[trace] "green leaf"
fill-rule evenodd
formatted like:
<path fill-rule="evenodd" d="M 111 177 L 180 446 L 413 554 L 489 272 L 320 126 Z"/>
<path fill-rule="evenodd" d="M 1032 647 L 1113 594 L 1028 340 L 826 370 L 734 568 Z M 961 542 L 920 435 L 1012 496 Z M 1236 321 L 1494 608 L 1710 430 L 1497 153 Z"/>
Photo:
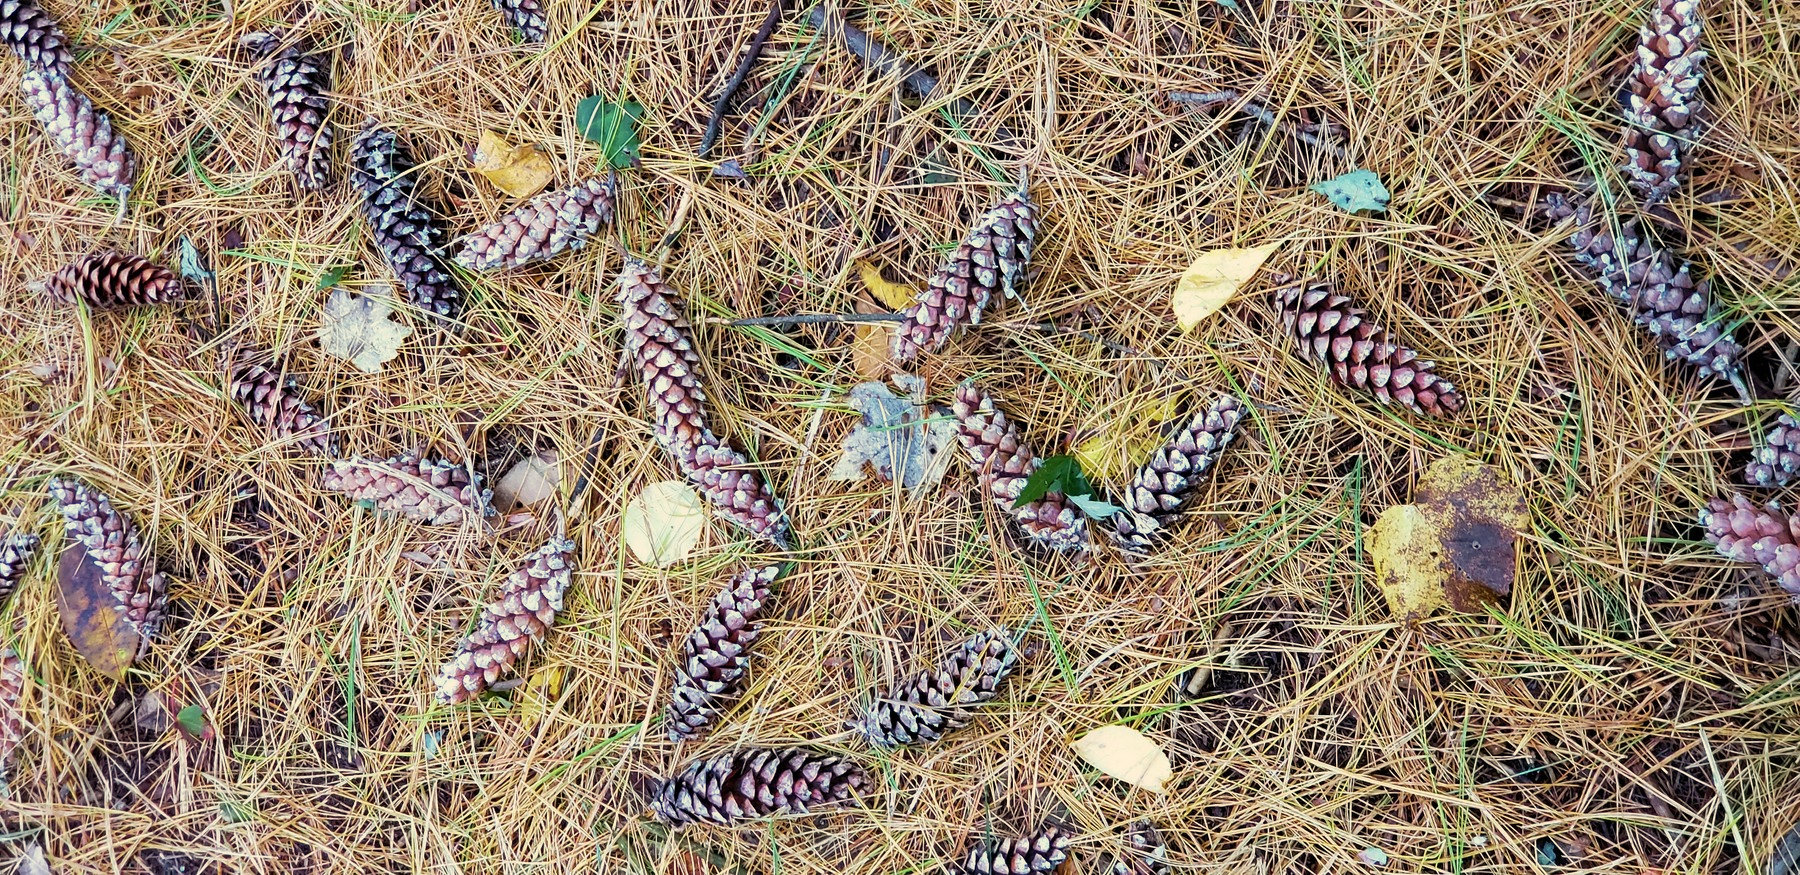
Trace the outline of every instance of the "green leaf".
<path fill-rule="evenodd" d="M 1109 502 L 1094 497 L 1090 494 L 1067 494 L 1066 497 L 1091 519 L 1100 520 L 1108 519 L 1118 512 L 1121 508 Z"/>
<path fill-rule="evenodd" d="M 1070 455 L 1058 455 L 1047 458 L 1040 467 L 1028 477 L 1025 484 L 1013 503 L 1015 509 L 1042 498 L 1050 491 L 1059 491 L 1066 495 L 1065 486 L 1073 470 L 1078 475 L 1080 471 L 1079 463 Z"/>
<path fill-rule="evenodd" d="M 324 271 L 320 276 L 317 283 L 317 288 L 321 291 L 329 289 L 340 283 L 350 266 L 349 263 L 332 267 Z"/>
<path fill-rule="evenodd" d="M 189 704 L 181 709 L 177 714 L 176 719 L 181 728 L 190 735 L 198 738 L 203 736 L 206 728 L 206 719 L 202 707 L 198 704 Z"/>
<path fill-rule="evenodd" d="M 1314 184 L 1309 189 L 1325 196 L 1335 205 L 1347 211 L 1354 212 L 1362 211 L 1385 212 L 1391 195 L 1377 174 L 1367 169 L 1356 169 L 1330 180 Z"/>
<path fill-rule="evenodd" d="M 578 130 L 585 138 L 601 146 L 606 162 L 615 169 L 627 167 L 637 160 L 641 143 L 638 125 L 644 111 L 643 106 L 633 101 L 614 103 L 601 95 L 593 95 L 578 102 L 575 118 Z"/>

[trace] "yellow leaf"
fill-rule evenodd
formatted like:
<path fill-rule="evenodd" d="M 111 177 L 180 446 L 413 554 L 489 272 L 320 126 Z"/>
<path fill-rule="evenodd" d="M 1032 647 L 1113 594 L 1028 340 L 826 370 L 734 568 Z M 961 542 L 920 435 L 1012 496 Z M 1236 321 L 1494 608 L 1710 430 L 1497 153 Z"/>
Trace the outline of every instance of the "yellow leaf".
<path fill-rule="evenodd" d="M 1100 431 L 1077 445 L 1071 453 L 1081 464 L 1083 472 L 1091 478 L 1109 479 L 1123 475 L 1132 470 L 1152 453 L 1163 442 L 1158 432 L 1161 425 L 1176 415 L 1179 399 L 1170 393 L 1150 397 L 1134 407 L 1112 412 Z"/>
<path fill-rule="evenodd" d="M 521 715 L 533 721 L 547 711 L 562 691 L 566 678 L 566 668 L 560 665 L 534 666 L 512 698 L 513 705 L 520 710 Z"/>
<path fill-rule="evenodd" d="M 1096 729 L 1070 745 L 1075 753 L 1088 763 L 1109 776 L 1142 789 L 1161 794 L 1165 792 L 1164 785 L 1174 777 L 1171 764 L 1163 750 L 1154 742 L 1137 730 L 1123 725 L 1110 725 Z"/>
<path fill-rule="evenodd" d="M 104 570 L 82 545 L 69 538 L 59 564 L 57 575 L 57 594 L 58 612 L 64 631 L 78 652 L 96 669 L 115 680 L 123 680 L 126 670 L 134 661 L 144 643 L 141 634 L 133 627 L 119 607 L 119 600 L 106 582 Z"/>
<path fill-rule="evenodd" d="M 899 312 L 914 303 L 918 293 L 914 288 L 886 280 L 879 269 L 869 262 L 858 260 L 856 266 L 861 281 L 875 299 L 892 311 Z"/>
<path fill-rule="evenodd" d="M 484 131 L 471 157 L 472 167 L 499 189 L 512 197 L 527 197 L 543 190 L 554 176 L 554 169 L 548 157 L 531 144 L 514 147 L 494 131 Z"/>
<path fill-rule="evenodd" d="M 1412 504 L 1391 507 L 1382 512 L 1364 538 L 1378 584 L 1395 616 L 1413 624 L 1446 607 L 1459 612 L 1478 611 L 1509 593 L 1516 574 L 1518 533 L 1530 524 L 1522 492 L 1496 468 L 1467 457 L 1448 457 L 1432 464 L 1422 476 Z"/>
<path fill-rule="evenodd" d="M 626 507 L 621 525 L 621 536 L 638 561 L 665 568 L 684 559 L 698 546 L 705 527 L 706 514 L 699 496 L 691 486 L 679 481 L 663 481 L 647 485 Z"/>
<path fill-rule="evenodd" d="M 856 325 L 852 354 L 855 371 L 861 377 L 867 379 L 880 379 L 898 371 L 891 357 L 893 325 L 884 323 L 860 323 Z"/>
<path fill-rule="evenodd" d="M 1216 250 L 1203 253 L 1192 262 L 1180 277 L 1172 298 L 1172 307 L 1182 331 L 1190 331 L 1203 320 L 1224 306 L 1232 297 L 1257 271 L 1280 244 L 1269 244 L 1260 247 Z"/>

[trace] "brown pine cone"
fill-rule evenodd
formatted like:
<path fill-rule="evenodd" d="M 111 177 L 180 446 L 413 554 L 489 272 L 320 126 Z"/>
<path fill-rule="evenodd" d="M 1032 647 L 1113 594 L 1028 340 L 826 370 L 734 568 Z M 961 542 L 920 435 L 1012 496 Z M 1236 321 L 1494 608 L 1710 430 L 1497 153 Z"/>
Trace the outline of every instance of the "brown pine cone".
<path fill-rule="evenodd" d="M 1625 121 L 1623 136 L 1627 159 L 1622 168 L 1636 193 L 1648 204 L 1666 200 L 1681 183 L 1693 144 L 1702 132 L 1703 101 L 1699 93 L 1707 52 L 1701 47 L 1701 27 L 1697 0 L 1659 0 L 1641 28 L 1634 63 L 1622 98 Z"/>
<path fill-rule="evenodd" d="M 1395 342 L 1388 332 L 1346 296 L 1337 293 L 1328 282 L 1292 285 L 1274 291 L 1274 300 L 1286 333 L 1297 345 L 1303 358 L 1325 368 L 1338 383 L 1370 392 L 1383 404 L 1398 403 L 1420 413 L 1447 416 L 1462 410 L 1464 399 L 1449 382 L 1434 374 L 1434 362 L 1419 360 L 1416 352 Z"/>
<path fill-rule="evenodd" d="M 309 453 L 329 458 L 337 455 L 336 440 L 327 421 L 303 395 L 294 380 L 268 366 L 273 363 L 272 355 L 233 343 L 222 352 L 221 365 L 227 394 L 243 408 L 251 420 L 273 440 L 297 446 Z"/>
<path fill-rule="evenodd" d="M 601 225 L 613 221 L 616 180 L 587 179 L 569 189 L 541 194 L 490 224 L 465 237 L 454 261 L 468 270 L 481 271 L 515 268 L 525 264 L 548 259 L 566 250 L 583 248 Z"/>
<path fill-rule="evenodd" d="M 767 483 L 758 475 L 747 458 L 727 444 L 704 445 L 695 450 L 693 467 L 686 472 L 688 480 L 713 507 L 716 514 L 742 527 L 755 536 L 781 549 L 788 549 L 791 545 L 789 522 L 781 503 Z"/>
<path fill-rule="evenodd" d="M 1669 359 L 1685 361 L 1699 368 L 1702 375 L 1740 382 L 1738 361 L 1744 350 L 1722 327 L 1712 305 L 1707 282 L 1693 278 L 1688 263 L 1677 264 L 1674 256 L 1647 234 L 1638 218 L 1625 219 L 1615 232 L 1604 214 L 1596 215 L 1591 201 L 1578 204 L 1561 195 L 1547 196 L 1543 214 L 1553 222 L 1574 218 L 1576 231 L 1570 242 L 1576 261 L 1586 268 L 1591 279 L 1607 294 L 1630 307 L 1636 322 L 1648 332 Z"/>
<path fill-rule="evenodd" d="M 772 565 L 739 572 L 711 601 L 698 623 L 687 635 L 673 681 L 671 701 L 664 712 L 670 740 L 678 742 L 696 735 L 709 726 L 740 692 L 750 663 L 749 650 L 759 635 L 763 625 L 760 616 L 770 596 L 770 586 L 779 577 L 783 566 Z"/>
<path fill-rule="evenodd" d="M 564 595 L 571 580 L 571 562 L 575 548 L 573 541 L 557 536 L 530 554 L 502 585 L 499 598 L 485 608 L 476 630 L 466 638 L 439 671 L 436 680 L 436 700 L 443 704 L 455 704 L 473 698 L 499 680 L 534 645 L 540 643 L 563 606 Z"/>
<path fill-rule="evenodd" d="M 979 844 L 971 849 L 962 864 L 948 867 L 952 875 L 1041 875 L 1055 871 L 1068 857 L 1067 851 L 1070 841 L 1066 830 L 1052 824 L 1028 836 L 996 840 Z"/>
<path fill-rule="evenodd" d="M 241 44 L 264 62 L 256 74 L 267 95 L 273 125 L 279 138 L 282 155 L 301 189 L 320 190 L 329 180 L 333 132 L 327 123 L 331 82 L 330 57 L 310 51 L 303 45 L 280 46 L 281 34 L 269 32 L 254 32 L 241 38 Z"/>
<path fill-rule="evenodd" d="M 1005 629 L 972 637 L 939 661 L 938 665 L 876 700 L 859 722 L 858 728 L 873 745 L 886 748 L 935 741 L 947 733 L 964 727 L 975 717 L 975 707 L 996 697 L 999 687 L 1016 667 L 1018 656 Z"/>
<path fill-rule="evenodd" d="M 31 560 L 40 545 L 39 535 L 23 530 L 15 530 L 0 541 L 0 603 L 4 602 L 23 580 Z"/>
<path fill-rule="evenodd" d="M 0 647 L 0 788 L 4 788 L 10 776 L 13 757 L 24 738 L 24 724 L 22 708 L 22 697 L 28 681 L 23 661 L 12 646 Z"/>
<path fill-rule="evenodd" d="M 138 306 L 167 303 L 188 298 L 187 288 L 174 272 L 139 255 L 115 251 L 100 251 L 85 256 L 67 265 L 43 281 L 43 290 L 59 303 L 72 304 L 78 299 L 95 308 Z"/>
<path fill-rule="evenodd" d="M 1749 485 L 1765 487 L 1783 487 L 1789 484 L 1800 471 L 1800 425 L 1791 414 L 1783 414 L 1778 417 L 1776 426 L 1767 432 L 1761 445 L 1755 448 L 1751 463 L 1746 467 L 1744 478 Z"/>
<path fill-rule="evenodd" d="M 394 134 L 369 121 L 352 146 L 351 180 L 361 194 L 363 214 L 378 248 L 404 288 L 411 303 L 442 319 L 453 319 L 460 313 L 464 293 L 435 255 L 445 236 L 435 212 L 427 208 L 418 190 L 417 167 L 408 153 L 400 147 Z"/>
<path fill-rule="evenodd" d="M 1210 469 L 1234 438 L 1246 409 L 1235 397 L 1224 395 L 1199 412 L 1140 468 L 1124 492 L 1122 509 L 1113 518 L 1115 540 L 1123 550 L 1138 554 L 1147 554 L 1168 540 L 1170 527 L 1193 496 L 1202 475 Z"/>
<path fill-rule="evenodd" d="M 1038 222 L 1037 210 L 1026 187 L 1022 186 L 979 217 L 968 234 L 937 269 L 915 302 L 902 313 L 906 318 L 893 338 L 893 356 L 898 363 L 910 362 L 922 351 L 938 350 L 962 324 L 978 324 L 996 289 L 1016 299 L 1031 255 Z"/>
<path fill-rule="evenodd" d="M 356 458 L 335 461 L 322 473 L 320 483 L 324 489 L 344 494 L 352 500 L 369 502 L 379 511 L 395 514 L 415 523 L 428 526 L 456 526 L 468 521 L 478 521 L 496 512 L 491 504 L 491 491 L 480 488 L 479 480 L 463 467 L 444 460 L 427 460 L 414 452 L 382 460 Z"/>
<path fill-rule="evenodd" d="M 69 41 L 54 18 L 47 13 L 33 0 L 0 0 L 0 41 L 23 60 L 27 66 L 54 77 L 66 79 L 73 62 Z"/>
<path fill-rule="evenodd" d="M 77 480 L 54 478 L 47 483 L 47 490 L 64 517 L 66 538 L 81 546 L 101 573 L 101 578 L 117 601 L 117 608 L 127 622 L 140 635 L 140 652 L 155 635 L 163 615 L 166 581 L 142 546 L 137 527 L 115 509 L 106 496 Z"/>
<path fill-rule="evenodd" d="M 1115 859 L 1112 870 L 1114 875 L 1169 875 L 1172 871 L 1168 861 L 1167 846 L 1159 831 L 1148 821 L 1139 821 L 1126 828 L 1124 837 L 1127 851 Z"/>
<path fill-rule="evenodd" d="M 111 118 L 96 108 L 67 78 L 29 68 L 20 78 L 21 93 L 53 144 L 75 167 L 84 182 L 103 194 L 118 199 L 122 209 L 129 196 L 135 170 L 135 159 L 125 139 L 114 131 Z"/>
<path fill-rule="evenodd" d="M 524 43 L 542 43 L 547 39 L 548 23 L 547 16 L 539 0 L 491 0 L 492 4 L 518 32 Z"/>
<path fill-rule="evenodd" d="M 658 819 L 675 826 L 702 823 L 727 825 L 744 820 L 783 814 L 803 815 L 819 807 L 851 802 L 870 782 L 867 772 L 844 758 L 801 749 L 767 749 L 751 748 L 727 752 L 688 764 L 679 774 L 653 788 L 650 805 Z"/>
<path fill-rule="evenodd" d="M 1716 548 L 1719 554 L 1734 561 L 1761 566 L 1796 603 L 1800 603 L 1800 515 L 1787 514 L 1777 501 L 1760 508 L 1741 492 L 1730 496 L 1729 500 L 1713 499 L 1699 515 L 1699 522 L 1706 530 L 1705 539 Z"/>
<path fill-rule="evenodd" d="M 956 389 L 951 410 L 958 421 L 958 437 L 982 486 L 996 506 L 1012 516 L 1030 542 L 1063 553 L 1083 553 L 1090 548 L 1086 516 L 1061 493 L 1053 490 L 1041 498 L 1016 509 L 1012 506 L 1031 475 L 1043 462 L 1025 443 L 1016 425 L 996 406 L 990 396 L 969 383 Z"/>

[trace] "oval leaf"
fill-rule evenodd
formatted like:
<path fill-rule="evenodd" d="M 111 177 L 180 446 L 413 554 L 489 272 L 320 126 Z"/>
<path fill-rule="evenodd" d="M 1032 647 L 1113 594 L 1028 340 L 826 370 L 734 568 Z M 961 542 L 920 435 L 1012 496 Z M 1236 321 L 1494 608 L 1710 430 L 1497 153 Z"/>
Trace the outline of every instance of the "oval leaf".
<path fill-rule="evenodd" d="M 1314 184 L 1310 189 L 1325 196 L 1335 205 L 1349 212 L 1369 211 L 1374 212 L 1385 212 L 1391 195 L 1376 173 L 1365 169 L 1356 169 L 1327 181 Z"/>
<path fill-rule="evenodd" d="M 692 553 L 699 543 L 707 518 L 700 498 L 692 487 L 680 481 L 663 481 L 650 484 L 628 503 L 623 515 L 621 535 L 632 553 L 639 561 L 660 567 L 666 567 L 684 559 Z"/>
<path fill-rule="evenodd" d="M 492 502 L 498 510 L 505 512 L 522 505 L 530 506 L 554 495 L 560 482 L 561 474 L 557 454 L 553 451 L 544 451 L 526 457 L 511 467 L 495 486 Z"/>
<path fill-rule="evenodd" d="M 1216 250 L 1200 254 L 1186 269 L 1179 280 L 1172 298 L 1172 306 L 1180 328 L 1189 332 L 1203 320 L 1223 307 L 1257 271 L 1280 244 L 1268 244 L 1260 247 Z"/>
<path fill-rule="evenodd" d="M 575 119 L 578 130 L 584 137 L 602 148 L 605 161 L 616 170 L 631 166 L 638 159 L 641 145 L 638 123 L 644 111 L 643 106 L 633 101 L 613 102 L 600 95 L 594 95 L 580 101 L 577 106 Z"/>
<path fill-rule="evenodd" d="M 1154 742 L 1135 729 L 1120 724 L 1097 728 L 1071 745 L 1074 752 L 1089 764 L 1108 776 L 1158 794 L 1165 793 L 1165 784 L 1173 778 L 1172 767 L 1164 751 Z"/>
<path fill-rule="evenodd" d="M 75 648 L 95 669 L 116 680 L 123 680 L 126 669 L 133 663 L 143 641 L 118 608 L 119 602 L 105 582 L 102 571 L 81 545 L 69 540 L 60 561 L 57 574 L 57 592 L 58 610 L 63 628 Z"/>

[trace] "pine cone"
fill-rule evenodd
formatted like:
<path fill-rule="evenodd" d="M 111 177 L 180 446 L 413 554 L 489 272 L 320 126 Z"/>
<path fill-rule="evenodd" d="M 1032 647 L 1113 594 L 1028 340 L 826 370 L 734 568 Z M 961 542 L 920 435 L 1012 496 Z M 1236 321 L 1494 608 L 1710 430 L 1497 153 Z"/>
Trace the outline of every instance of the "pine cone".
<path fill-rule="evenodd" d="M 1703 102 L 1699 93 L 1707 52 L 1700 46 L 1701 28 L 1697 0 L 1660 0 L 1642 27 L 1634 64 L 1622 96 L 1624 120 L 1623 138 L 1628 159 L 1622 168 L 1636 193 L 1647 203 L 1663 202 L 1681 183 L 1690 152 L 1702 129 Z"/>
<path fill-rule="evenodd" d="M 239 345 L 232 345 L 221 354 L 226 393 L 244 408 L 251 420 L 273 440 L 292 444 L 311 454 L 334 458 L 337 453 L 336 441 L 329 424 L 304 397 L 294 380 L 270 368 L 273 356 Z"/>
<path fill-rule="evenodd" d="M 1708 283 L 1693 278 L 1688 263 L 1677 265 L 1673 256 L 1648 236 L 1638 218 L 1626 219 L 1614 233 L 1604 215 L 1595 215 L 1591 201 L 1577 205 L 1561 194 L 1546 197 L 1544 214 L 1555 223 L 1573 217 L 1577 229 L 1570 241 L 1576 259 L 1604 292 L 1632 309 L 1634 320 L 1651 334 L 1668 359 L 1685 361 L 1699 368 L 1703 375 L 1739 382 L 1738 360 L 1744 349 L 1720 327 L 1710 300 Z"/>
<path fill-rule="evenodd" d="M 40 538 L 36 534 L 22 530 L 15 530 L 0 541 L 0 604 L 5 601 L 23 580 L 31 560 L 40 545 Z"/>
<path fill-rule="evenodd" d="M 1285 332 L 1298 346 L 1302 357 L 1327 369 L 1338 383 L 1371 392 L 1383 404 L 1399 403 L 1418 413 L 1446 416 L 1462 410 L 1464 399 L 1449 382 L 1434 374 L 1434 362 L 1419 360 L 1416 352 L 1395 342 L 1388 332 L 1346 296 L 1336 293 L 1330 283 L 1296 284 L 1274 291 L 1274 298 Z"/>
<path fill-rule="evenodd" d="M 547 16 L 539 0 L 491 0 L 493 5 L 518 32 L 524 43 L 542 43 L 547 39 L 548 23 Z"/>
<path fill-rule="evenodd" d="M 142 646 L 146 646 L 155 635 L 162 618 L 166 584 L 164 575 L 155 570 L 155 560 L 143 549 L 137 527 L 115 509 L 108 498 L 80 481 L 53 477 L 47 484 L 47 490 L 65 518 L 65 532 L 69 540 L 82 546 L 89 558 L 100 571 L 102 580 L 117 600 L 116 608 L 140 637 Z"/>
<path fill-rule="evenodd" d="M 354 501 L 367 501 L 380 511 L 399 515 L 412 522 L 428 526 L 453 526 L 494 515 L 490 490 L 481 489 L 479 480 L 463 467 L 444 460 L 425 460 L 416 453 L 408 453 L 382 461 L 359 458 L 333 461 L 321 476 L 321 486 L 327 490 L 342 493 Z"/>
<path fill-rule="evenodd" d="M 892 351 L 896 362 L 911 362 L 920 352 L 940 349 L 960 325 L 977 324 L 997 288 L 1009 297 L 1016 297 L 1031 255 L 1038 220 L 1037 209 L 1024 185 L 979 217 L 968 234 L 933 274 L 915 302 L 904 311 L 905 320 L 895 334 Z"/>
<path fill-rule="evenodd" d="M 114 131 L 111 118 L 96 108 L 89 99 L 66 78 L 29 68 L 20 79 L 22 96 L 56 147 L 75 167 L 84 182 L 103 194 L 118 199 L 122 206 L 127 201 L 135 170 L 135 159 L 125 139 Z"/>
<path fill-rule="evenodd" d="M 10 776 L 12 760 L 17 749 L 24 740 L 24 725 L 21 701 L 28 681 L 23 661 L 12 647 L 0 647 L 0 788 L 4 787 Z"/>
<path fill-rule="evenodd" d="M 87 255 L 67 265 L 43 281 L 43 289 L 53 299 L 64 304 L 73 304 L 78 298 L 95 308 L 155 305 L 184 299 L 188 296 L 186 288 L 174 272 L 139 255 L 115 251 L 101 251 Z"/>
<path fill-rule="evenodd" d="M 1053 825 L 1044 828 L 1029 836 L 998 840 L 978 845 L 970 850 L 963 864 L 949 867 L 953 875 L 1039 875 L 1055 871 L 1067 858 L 1069 839 L 1066 830 Z"/>
<path fill-rule="evenodd" d="M 1005 630 L 975 636 L 944 657 L 934 669 L 917 675 L 914 679 L 876 700 L 861 720 L 859 728 L 872 744 L 884 748 L 935 741 L 944 735 L 967 725 L 975 717 L 975 707 L 994 699 L 1001 685 L 1017 665 L 1018 654 Z"/>
<path fill-rule="evenodd" d="M 241 44 L 264 62 L 256 74 L 267 94 L 273 125 L 279 138 L 282 155 L 301 189 L 320 190 L 329 180 L 333 131 L 326 123 L 330 107 L 327 95 L 331 88 L 330 60 L 328 56 L 311 52 L 301 45 L 281 47 L 278 33 L 256 32 L 242 37 Z"/>
<path fill-rule="evenodd" d="M 39 7 L 35 0 L 0 0 L 0 41 L 23 60 L 28 67 L 56 78 L 66 79 L 73 62 L 68 40 L 55 19 Z"/>
<path fill-rule="evenodd" d="M 665 712 L 670 739 L 677 742 L 695 736 L 711 724 L 739 693 L 749 666 L 749 650 L 759 635 L 763 625 L 760 616 L 770 596 L 770 586 L 779 576 L 783 567 L 773 565 L 739 572 L 711 601 L 704 615 L 686 637 L 672 687 L 672 699 Z"/>
<path fill-rule="evenodd" d="M 686 472 L 688 480 L 713 507 L 716 514 L 746 529 L 753 535 L 781 549 L 787 549 L 792 545 L 789 521 L 778 499 L 768 485 L 755 471 L 745 456 L 722 442 L 716 445 L 698 447 L 695 453 L 693 467 Z"/>
<path fill-rule="evenodd" d="M 1770 502 L 1760 509 L 1741 493 L 1731 496 L 1729 500 L 1713 499 L 1699 515 L 1699 522 L 1706 530 L 1706 541 L 1715 546 L 1719 554 L 1734 561 L 1761 566 L 1796 603 L 1800 603 L 1800 515 L 1791 515 L 1784 511 L 1778 502 Z"/>
<path fill-rule="evenodd" d="M 748 749 L 727 752 L 688 764 L 680 773 L 652 789 L 651 810 L 661 820 L 675 826 L 699 823 L 726 825 L 743 820 L 782 814 L 805 815 L 815 808 L 852 801 L 870 782 L 866 772 L 845 758 L 799 749 Z"/>
<path fill-rule="evenodd" d="M 991 397 L 971 384 L 959 385 L 953 399 L 952 411 L 958 422 L 958 437 L 967 452 L 973 470 L 997 507 L 1012 515 L 1029 541 L 1059 552 L 1083 553 L 1090 547 L 1086 516 L 1060 493 L 1053 490 L 1040 499 L 1016 509 L 1012 506 L 1032 473 L 1042 466 L 1042 460 L 1026 445 L 1016 425 L 995 406 Z"/>
<path fill-rule="evenodd" d="M 476 271 L 515 268 L 525 264 L 548 259 L 568 249 L 581 249 L 603 224 L 612 222 L 617 182 L 595 178 L 586 180 L 569 189 L 541 194 L 490 224 L 466 236 L 454 260 L 465 268 Z"/>
<path fill-rule="evenodd" d="M 1791 414 L 1783 414 L 1778 418 L 1776 427 L 1767 432 L 1763 444 L 1754 450 L 1752 461 L 1745 470 L 1745 481 L 1752 486 L 1771 487 L 1786 487 L 1800 472 L 1800 426 Z"/>
<path fill-rule="evenodd" d="M 1168 862 L 1167 846 L 1159 831 L 1149 821 L 1139 821 L 1129 826 L 1124 835 L 1127 851 L 1115 860 L 1112 871 L 1116 875 L 1170 875 L 1172 870 Z"/>
<path fill-rule="evenodd" d="M 442 704 L 456 704 L 472 698 L 491 686 L 535 644 L 540 643 L 563 606 L 564 594 L 571 581 L 571 561 L 575 547 L 573 541 L 555 537 L 527 557 L 502 585 L 499 598 L 485 608 L 476 631 L 462 641 L 450 659 L 441 666 L 436 681 L 436 700 Z"/>
<path fill-rule="evenodd" d="M 370 121 L 353 144 L 351 178 L 362 197 L 362 211 L 381 254 L 404 287 L 412 304 L 447 320 L 459 315 L 464 294 L 435 255 L 445 235 L 434 213 L 426 207 L 417 191 L 416 167 L 410 156 L 400 147 L 394 134 Z"/>
<path fill-rule="evenodd" d="M 1245 411 L 1243 405 L 1234 397 L 1225 394 L 1198 413 L 1139 469 L 1124 493 L 1124 507 L 1113 518 L 1115 539 L 1122 549 L 1139 554 L 1147 554 L 1167 540 L 1169 534 L 1167 530 L 1193 496 L 1201 476 L 1210 469 L 1233 439 Z"/>

